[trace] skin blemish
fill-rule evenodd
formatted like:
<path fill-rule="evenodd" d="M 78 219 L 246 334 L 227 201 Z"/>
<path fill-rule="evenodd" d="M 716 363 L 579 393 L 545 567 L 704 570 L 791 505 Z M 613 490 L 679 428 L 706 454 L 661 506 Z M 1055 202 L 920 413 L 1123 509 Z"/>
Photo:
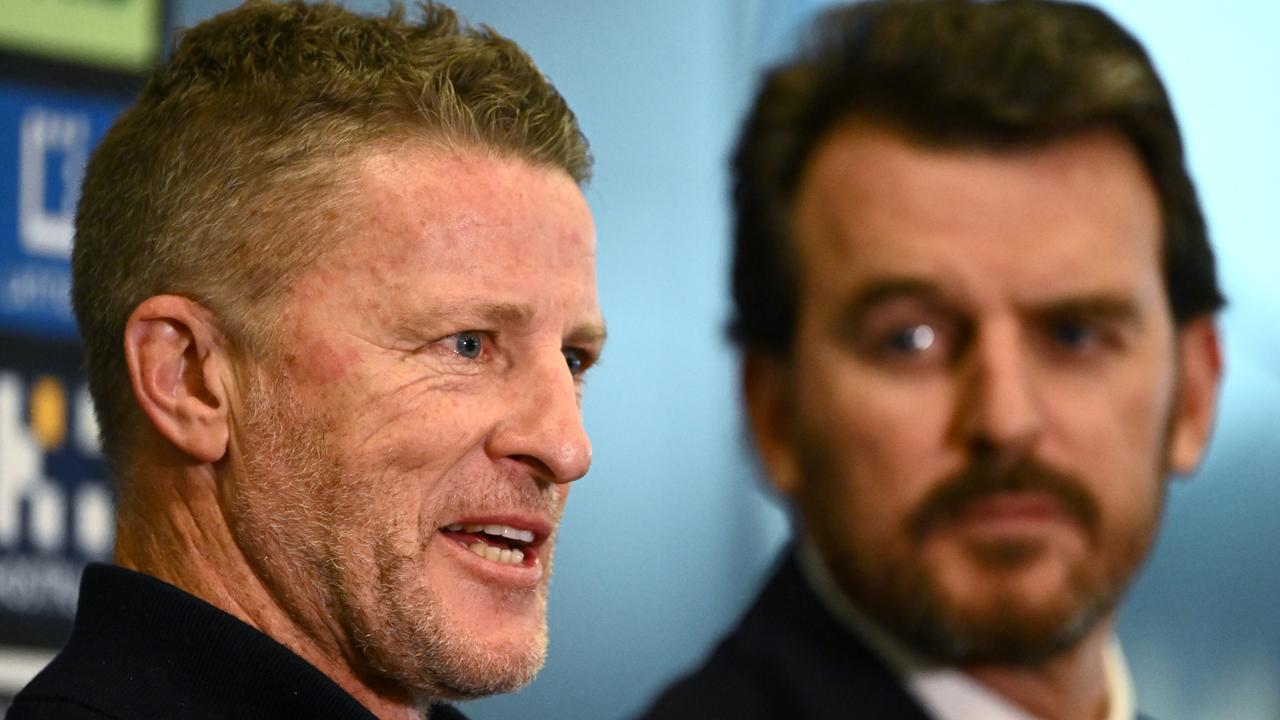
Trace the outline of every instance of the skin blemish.
<path fill-rule="evenodd" d="M 292 364 L 297 372 L 311 381 L 319 383 L 328 383 L 344 377 L 352 367 L 360 362 L 360 352 L 347 344 L 316 338 L 308 340 L 296 356 L 297 360 Z"/>

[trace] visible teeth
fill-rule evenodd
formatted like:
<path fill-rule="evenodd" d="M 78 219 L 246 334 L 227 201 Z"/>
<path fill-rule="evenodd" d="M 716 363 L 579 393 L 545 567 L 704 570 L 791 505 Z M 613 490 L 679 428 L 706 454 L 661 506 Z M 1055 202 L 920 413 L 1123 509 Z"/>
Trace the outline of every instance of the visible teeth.
<path fill-rule="evenodd" d="M 504 537 L 528 543 L 534 541 L 534 532 L 527 530 L 521 530 L 509 527 L 505 527 L 503 533 Z"/>
<path fill-rule="evenodd" d="M 500 524 L 468 524 L 456 523 L 447 526 L 443 529 L 450 532 L 484 533 L 496 537 L 500 537 L 525 543 L 532 543 L 535 537 L 532 531 L 519 529 Z"/>
<path fill-rule="evenodd" d="M 533 542 L 534 536 L 532 531 L 517 529 L 509 526 L 497 524 L 484 525 L 483 530 L 486 534 L 524 542 Z"/>
<path fill-rule="evenodd" d="M 520 549 L 505 549 L 486 545 L 481 542 L 474 542 L 467 546 L 470 551 L 488 560 L 502 564 L 519 564 L 523 562 L 525 555 Z"/>

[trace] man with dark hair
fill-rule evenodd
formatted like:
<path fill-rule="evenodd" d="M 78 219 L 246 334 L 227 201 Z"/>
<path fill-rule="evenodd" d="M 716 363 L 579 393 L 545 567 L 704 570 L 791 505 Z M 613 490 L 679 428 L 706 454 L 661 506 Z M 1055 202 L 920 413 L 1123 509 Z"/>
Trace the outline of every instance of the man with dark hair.
<path fill-rule="evenodd" d="M 1117 603 L 1152 546 L 1170 474 L 1194 470 L 1208 441 L 1221 367 L 1213 314 L 1222 306 L 1211 249 L 1166 92 L 1141 46 L 1103 13 L 1084 5 L 1039 1 L 889 0 L 836 9 L 819 19 L 813 45 L 769 74 L 747 121 L 734 161 L 736 215 L 733 335 L 743 352 L 743 385 L 752 434 L 767 475 L 792 508 L 797 538 L 756 604 L 701 669 L 669 690 L 648 713 L 651 718 L 1133 719 L 1130 681 L 1113 632 Z"/>
<path fill-rule="evenodd" d="M 595 296 L 593 223 L 579 187 L 590 174 L 589 150 L 571 110 L 523 51 L 488 28 L 466 28 L 449 9 L 426 3 L 416 24 L 397 10 L 382 18 L 364 18 L 330 4 L 256 2 L 195 26 L 110 131 L 89 163 L 77 218 L 73 299 L 85 344 L 90 385 L 118 495 L 115 566 L 93 565 L 84 574 L 76 622 L 66 648 L 15 699 L 9 718 L 389 718 L 461 716 L 440 701 L 510 691 L 533 679 L 546 649 L 545 608 L 553 542 L 569 483 L 587 473 L 591 453 L 580 415 L 581 377 L 601 350 L 605 332 Z"/>

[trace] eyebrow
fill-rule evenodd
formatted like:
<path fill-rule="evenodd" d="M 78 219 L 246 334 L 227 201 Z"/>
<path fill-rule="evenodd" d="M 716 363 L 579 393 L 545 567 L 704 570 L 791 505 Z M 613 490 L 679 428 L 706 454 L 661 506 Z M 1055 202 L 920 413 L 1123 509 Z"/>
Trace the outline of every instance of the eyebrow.
<path fill-rule="evenodd" d="M 408 316 L 403 324 L 406 328 L 413 329 L 432 328 L 445 323 L 461 321 L 495 325 L 527 324 L 532 318 L 532 309 L 512 303 L 502 303 L 462 301 L 460 302 L 447 302 L 430 307 L 417 309 Z"/>
<path fill-rule="evenodd" d="M 915 300 L 945 311 L 954 309 L 956 304 L 936 282 L 910 277 L 897 277 L 877 280 L 862 288 L 846 305 L 841 314 L 842 327 L 855 327 L 864 321 L 867 314 L 879 305 L 898 300 Z M 1140 326 L 1142 315 L 1137 305 L 1131 298 L 1119 293 L 1102 291 L 1048 300 L 1042 303 L 1031 303 L 1019 309 L 1021 314 L 1045 317 L 1061 317 L 1072 316 L 1087 317 Z"/>
<path fill-rule="evenodd" d="M 492 302 L 465 302 L 445 303 L 429 309 L 423 309 L 415 313 L 406 325 L 419 329 L 428 328 L 448 322 L 461 320 L 486 325 L 511 327 L 532 324 L 535 312 L 528 306 L 514 303 Z M 603 344 L 608 334 L 603 322 L 586 322 L 572 328 L 565 336 L 565 341 L 575 344 Z"/>
<path fill-rule="evenodd" d="M 1095 318 L 1113 322 L 1135 325 L 1140 325 L 1142 316 L 1135 302 L 1128 298 L 1116 294 L 1101 293 L 1049 302 L 1036 308 L 1035 312 L 1041 316 L 1056 317 L 1070 316 Z"/>
<path fill-rule="evenodd" d="M 948 307 L 953 304 L 948 301 L 944 292 L 936 283 L 916 278 L 898 277 L 879 279 L 861 288 L 845 305 L 840 314 L 841 326 L 848 328 L 860 326 L 865 321 L 867 314 L 877 306 L 896 300 L 917 300 L 930 305 Z"/>
<path fill-rule="evenodd" d="M 589 322 L 574 327 L 565 337 L 566 342 L 577 345 L 602 346 L 607 338 L 607 330 L 603 322 Z"/>

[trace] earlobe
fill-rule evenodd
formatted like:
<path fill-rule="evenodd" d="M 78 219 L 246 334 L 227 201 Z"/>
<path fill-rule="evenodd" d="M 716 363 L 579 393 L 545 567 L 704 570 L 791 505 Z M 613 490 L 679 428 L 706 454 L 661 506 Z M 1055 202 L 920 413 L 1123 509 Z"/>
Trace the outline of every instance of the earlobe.
<path fill-rule="evenodd" d="M 216 462 L 225 455 L 229 436 L 228 399 L 224 379 L 228 361 L 225 341 L 208 311 L 191 299 L 170 295 L 149 297 L 134 310 L 127 322 L 124 335 L 124 349 L 131 384 L 138 404 L 157 432 L 181 452 L 202 463 Z"/>
<path fill-rule="evenodd" d="M 743 396 L 745 400 L 750 429 L 757 451 L 772 485 L 785 496 L 792 497 L 800 490 L 801 475 L 792 435 L 791 389 L 787 364 L 783 358 L 754 351 L 747 351 L 742 368 Z"/>
<path fill-rule="evenodd" d="M 1193 472 L 1199 464 L 1207 447 L 1214 419 L 1223 366 L 1219 337 L 1213 318 L 1208 316 L 1191 320 L 1178 331 L 1179 375 L 1169 439 L 1169 469 L 1183 475 Z"/>

